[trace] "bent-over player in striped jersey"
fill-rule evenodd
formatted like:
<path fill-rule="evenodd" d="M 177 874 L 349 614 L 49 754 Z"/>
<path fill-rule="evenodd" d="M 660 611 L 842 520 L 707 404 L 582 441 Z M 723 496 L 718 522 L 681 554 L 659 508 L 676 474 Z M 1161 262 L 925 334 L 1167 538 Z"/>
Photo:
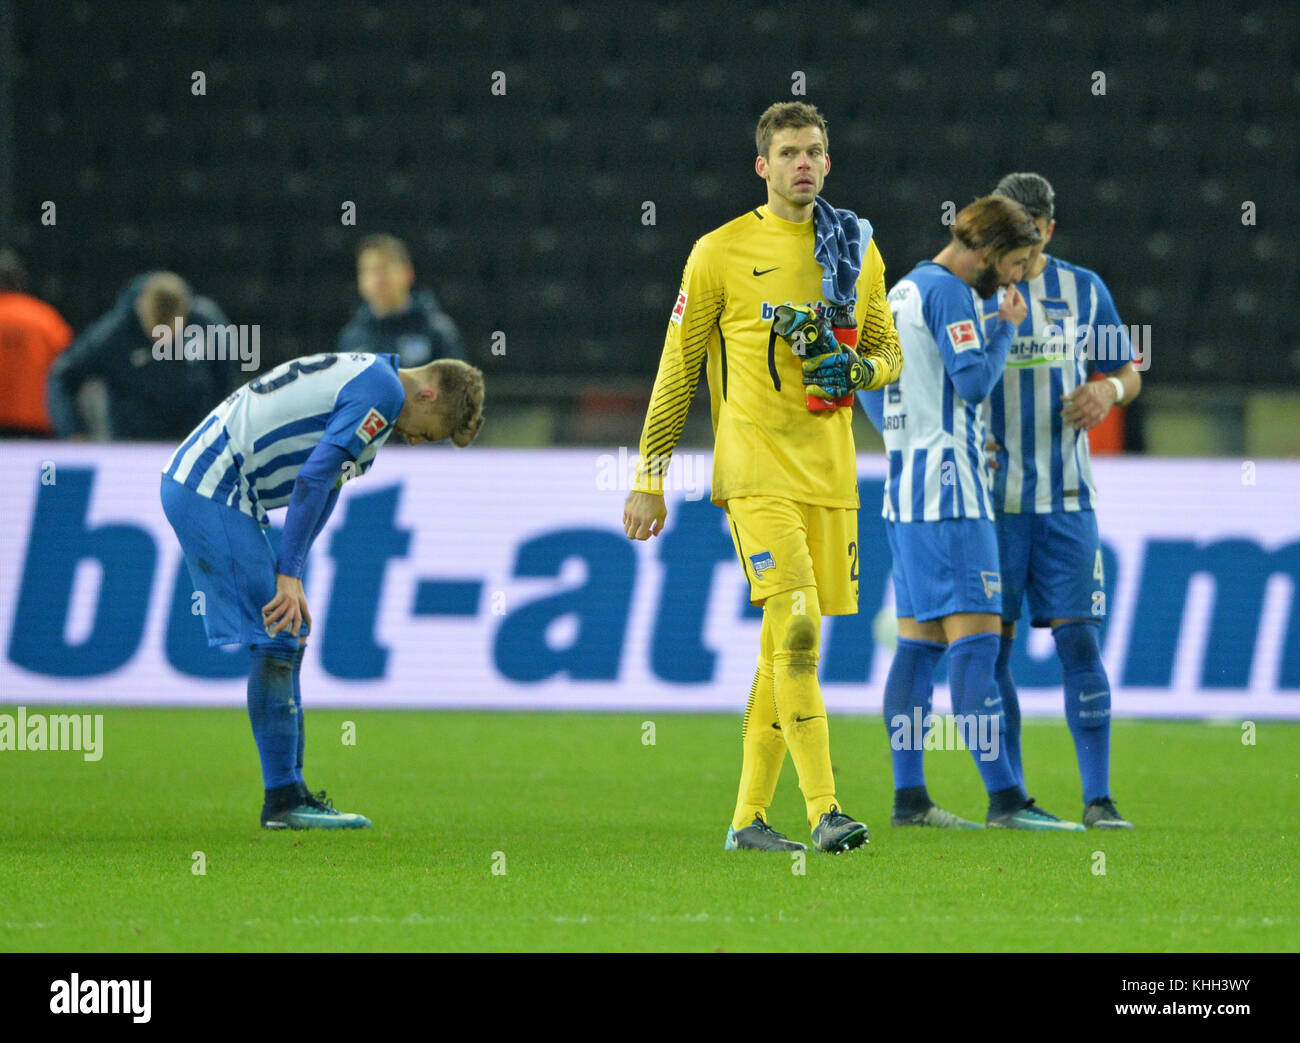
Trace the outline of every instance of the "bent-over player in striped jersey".
<path fill-rule="evenodd" d="M 483 382 L 480 371 L 458 360 L 438 360 L 416 369 L 399 369 L 397 355 L 333 353 L 305 357 L 283 364 L 238 389 L 214 408 L 174 453 L 163 471 L 160 493 L 164 511 L 179 539 L 195 589 L 204 595 L 203 621 L 209 645 L 245 644 L 251 647 L 248 711 L 265 781 L 261 825 L 270 829 L 369 827 L 365 816 L 337 812 L 322 791 L 314 796 L 303 781 L 304 731 L 299 675 L 311 621 L 301 580 L 309 549 L 336 505 L 342 482 L 369 471 L 379 447 L 395 432 L 411 445 L 450 438 L 458 447 L 470 444 L 482 424 Z M 278 556 L 267 538 L 268 510 L 288 506 Z"/>
<path fill-rule="evenodd" d="M 788 748 L 799 777 L 815 848 L 825 851 L 849 850 L 867 842 L 867 828 L 841 811 L 832 772 L 826 711 L 817 678 L 821 616 L 857 612 L 858 558 L 856 463 L 849 408 L 811 409 L 808 392 L 830 403 L 864 386 L 881 387 L 897 378 L 902 361 L 884 289 L 884 263 L 874 241 L 860 230 L 861 262 L 851 317 L 863 354 L 846 351 L 823 355 L 838 372 L 823 380 L 819 359 L 801 359 L 794 349 L 812 342 L 787 342 L 773 320 L 777 308 L 790 305 L 811 314 L 824 305 L 826 271 L 815 256 L 817 198 L 830 167 L 825 121 L 813 106 L 791 102 L 770 106 L 758 124 L 756 171 L 767 183 L 767 203 L 699 238 L 690 254 L 670 321 L 641 439 L 639 472 L 624 509 L 624 531 L 636 540 L 660 533 L 666 517 L 662 483 L 706 358 L 715 444 L 711 500 L 724 509 L 753 604 L 764 607 L 758 665 L 742 727 L 743 762 L 737 804 L 726 838 L 726 849 L 802 850 L 766 824 L 766 816 Z M 832 340 L 829 318 L 821 328 L 824 344 Z"/>
<path fill-rule="evenodd" d="M 1022 784 L 1019 703 L 1008 663 L 1023 600 L 1028 597 L 1031 626 L 1050 628 L 1063 669 L 1065 715 L 1074 743 L 1083 788 L 1083 823 L 1090 828 L 1132 828 L 1111 800 L 1109 773 L 1111 692 L 1099 645 L 1100 622 L 1106 612 L 1105 572 L 1095 513 L 1097 491 L 1092 478 L 1087 431 L 1099 424 L 1113 406 L 1133 401 L 1142 386 L 1131 343 L 1105 284 L 1096 273 L 1043 252 L 1054 231 L 1054 190 L 1038 173 L 1013 173 L 1001 179 L 994 193 L 1018 201 L 1031 214 L 1042 236 L 1017 287 L 1029 307 L 1012 340 L 1005 371 L 985 403 L 995 474 L 993 491 L 1002 574 L 1002 638 L 996 671 L 1007 719 L 1006 739 Z M 997 299 L 975 302 L 986 324 L 999 307 Z M 1089 362 L 1107 379 L 1088 380 Z"/>

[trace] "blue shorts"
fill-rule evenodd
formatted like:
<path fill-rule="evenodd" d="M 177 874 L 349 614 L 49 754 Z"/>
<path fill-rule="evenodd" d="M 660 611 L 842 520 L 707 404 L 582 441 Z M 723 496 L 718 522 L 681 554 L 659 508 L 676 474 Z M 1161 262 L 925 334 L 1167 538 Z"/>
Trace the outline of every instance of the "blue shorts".
<path fill-rule="evenodd" d="M 174 480 L 163 475 L 160 492 L 164 513 L 179 539 L 195 590 L 203 594 L 202 615 L 209 646 L 279 642 L 295 649 L 299 639 L 281 632 L 274 640 L 268 636 L 262 620 L 261 608 L 275 597 L 276 588 L 276 557 L 264 528 L 255 519 L 235 509 L 201 495 Z"/>
<path fill-rule="evenodd" d="M 1104 574 L 1095 512 L 1089 509 L 1075 512 L 1000 514 L 996 525 L 1003 580 L 1003 620 L 1010 623 L 1018 619 L 1027 592 L 1032 627 L 1046 627 L 1052 619 L 1099 619 L 1105 617 Z"/>
<path fill-rule="evenodd" d="M 897 617 L 927 622 L 962 612 L 1002 614 L 1001 581 L 995 525 L 990 520 L 962 518 L 930 522 L 885 522 L 893 560 L 893 577 Z"/>

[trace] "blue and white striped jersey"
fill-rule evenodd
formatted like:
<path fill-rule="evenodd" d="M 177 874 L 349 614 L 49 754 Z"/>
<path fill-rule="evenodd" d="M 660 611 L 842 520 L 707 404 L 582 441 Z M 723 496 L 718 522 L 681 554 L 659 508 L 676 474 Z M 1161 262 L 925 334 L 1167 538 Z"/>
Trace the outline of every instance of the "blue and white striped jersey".
<path fill-rule="evenodd" d="M 1017 285 L 1028 306 L 1028 314 L 1014 336 L 1003 376 L 985 403 L 985 416 L 992 437 L 1003 447 L 994 477 L 993 498 L 1000 513 L 1044 513 L 1093 509 L 1098 497 L 1091 473 L 1088 437 L 1062 422 L 1062 397 L 1087 381 L 1089 360 L 1102 372 L 1111 372 L 1134 358 L 1128 331 L 1121 325 L 1111 295 L 1097 274 L 1048 255 L 1046 267 L 1035 279 Z M 997 314 L 1002 291 L 991 300 L 972 299 L 985 322 Z"/>
<path fill-rule="evenodd" d="M 888 293 L 905 363 L 899 380 L 884 389 L 883 432 L 889 467 L 883 512 L 885 519 L 903 522 L 994 517 L 984 445 L 985 429 L 979 406 L 996 376 L 1012 327 L 1010 323 L 986 344 L 968 285 L 939 264 L 923 260 Z"/>
<path fill-rule="evenodd" d="M 227 504 L 269 525 L 265 511 L 288 505 L 298 472 L 319 442 L 337 445 L 356 461 L 355 475 L 367 472 L 405 402 L 396 354 L 334 353 L 302 357 L 279 366 L 236 390 L 211 411 L 174 453 L 163 473 L 206 497 Z"/>

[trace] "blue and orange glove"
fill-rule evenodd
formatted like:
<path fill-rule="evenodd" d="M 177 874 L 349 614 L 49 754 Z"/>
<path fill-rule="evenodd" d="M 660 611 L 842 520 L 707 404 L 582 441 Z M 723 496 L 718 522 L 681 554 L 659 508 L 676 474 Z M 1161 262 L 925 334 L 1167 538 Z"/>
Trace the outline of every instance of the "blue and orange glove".
<path fill-rule="evenodd" d="M 814 411 L 829 411 L 840 405 L 852 406 L 852 393 L 829 398 L 819 393 L 814 382 L 810 383 L 807 375 L 810 371 L 810 366 L 822 359 L 837 355 L 843 350 L 841 342 L 844 336 L 857 333 L 850 308 L 847 314 L 848 326 L 840 330 L 828 310 L 820 312 L 810 309 L 780 305 L 774 311 L 773 328 L 777 334 L 790 343 L 793 353 L 803 358 L 804 384 L 812 387 L 806 399 L 808 409 Z M 814 365 L 814 369 L 820 374 L 821 370 Z"/>
<path fill-rule="evenodd" d="M 789 342 L 794 353 L 801 356 L 812 356 L 836 351 L 837 345 L 830 319 L 825 313 L 803 308 L 795 308 L 788 305 L 779 305 L 774 310 L 773 327 L 777 334 Z"/>
<path fill-rule="evenodd" d="M 803 364 L 803 382 L 811 395 L 835 403 L 846 398 L 851 405 L 853 393 L 868 386 L 874 377 L 874 367 L 870 362 L 862 358 L 851 348 L 841 345 L 841 351 L 806 359 Z"/>

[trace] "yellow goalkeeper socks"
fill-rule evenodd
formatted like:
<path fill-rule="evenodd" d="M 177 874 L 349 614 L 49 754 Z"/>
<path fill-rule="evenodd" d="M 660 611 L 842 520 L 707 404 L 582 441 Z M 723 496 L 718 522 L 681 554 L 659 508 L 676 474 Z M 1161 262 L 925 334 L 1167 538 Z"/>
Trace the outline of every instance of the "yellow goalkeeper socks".
<path fill-rule="evenodd" d="M 756 814 L 767 820 L 766 812 L 774 796 L 786 753 L 786 743 L 776 715 L 773 693 L 773 674 L 770 658 L 765 664 L 760 657 L 742 727 L 743 761 L 736 807 L 731 825 L 738 830 L 751 825 Z"/>
<path fill-rule="evenodd" d="M 773 666 L 776 709 L 784 737 L 797 771 L 811 828 L 815 828 L 820 818 L 836 801 L 829 746 L 829 733 L 825 707 L 817 677 L 820 630 L 820 608 L 816 587 L 804 587 L 767 598 L 765 606 L 765 623 L 770 623 L 773 643 Z"/>

